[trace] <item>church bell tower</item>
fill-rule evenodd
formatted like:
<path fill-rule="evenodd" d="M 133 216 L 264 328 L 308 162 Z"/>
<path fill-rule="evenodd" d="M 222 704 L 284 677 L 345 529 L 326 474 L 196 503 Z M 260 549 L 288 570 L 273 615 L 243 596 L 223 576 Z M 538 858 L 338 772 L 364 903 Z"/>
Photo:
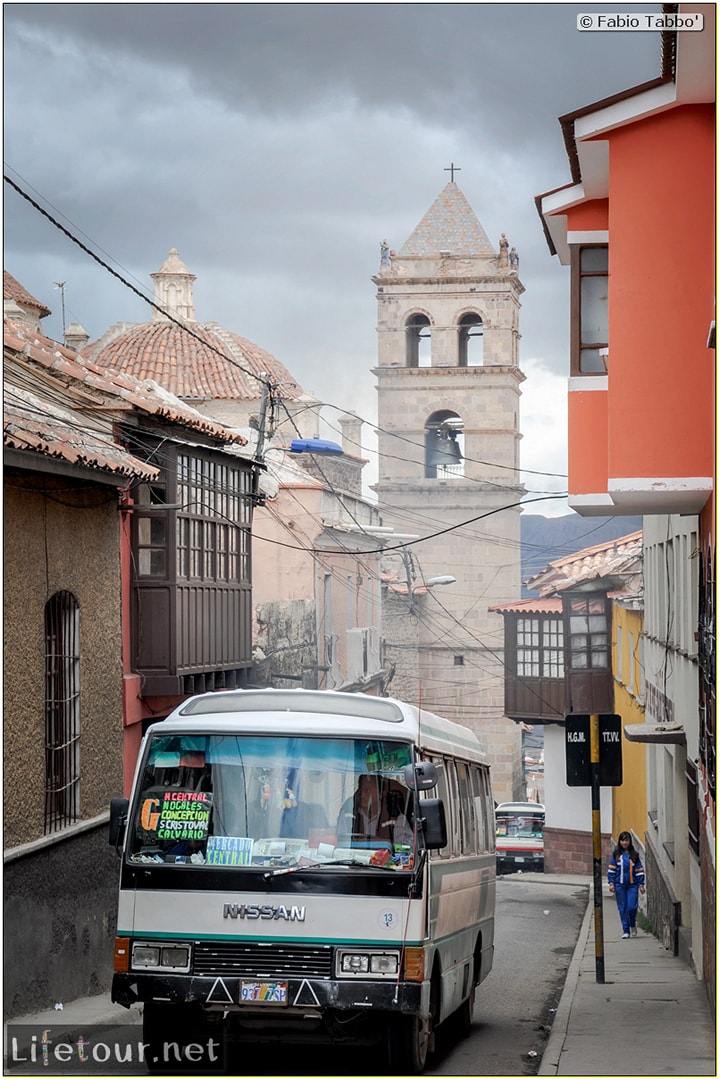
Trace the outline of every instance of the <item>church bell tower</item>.
<path fill-rule="evenodd" d="M 376 283 L 378 307 L 378 480 L 375 486 L 383 522 L 402 534 L 421 538 L 386 555 L 386 571 L 403 586 L 387 593 L 383 617 L 387 658 L 396 666 L 389 692 L 475 729 L 491 761 L 495 800 L 525 799 L 520 729 L 504 715 L 503 619 L 488 608 L 520 597 L 520 553 L 519 404 L 524 377 L 519 367 L 519 316 L 522 287 L 517 254 L 503 233 L 495 249 L 455 180 L 454 175 L 397 253 L 383 241 Z"/>

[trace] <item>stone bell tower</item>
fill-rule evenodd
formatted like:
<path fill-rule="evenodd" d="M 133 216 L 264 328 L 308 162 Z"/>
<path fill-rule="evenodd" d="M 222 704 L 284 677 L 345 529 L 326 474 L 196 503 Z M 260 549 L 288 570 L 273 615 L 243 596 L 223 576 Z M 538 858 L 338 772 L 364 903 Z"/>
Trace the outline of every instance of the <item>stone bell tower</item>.
<path fill-rule="evenodd" d="M 523 287 L 518 276 L 518 256 L 503 234 L 495 250 L 457 183 L 450 181 L 397 253 L 383 241 L 379 273 L 375 277 L 378 305 L 378 481 L 375 487 L 384 525 L 423 538 L 387 555 L 385 569 L 399 585 L 385 590 L 384 622 L 387 656 L 396 668 L 389 692 L 475 729 L 492 761 L 495 801 L 525 798 L 519 727 L 504 716 L 503 619 L 490 606 L 520 597 L 520 500 L 524 491 L 519 479 L 519 405 L 523 375 L 519 368 L 519 309 Z"/>

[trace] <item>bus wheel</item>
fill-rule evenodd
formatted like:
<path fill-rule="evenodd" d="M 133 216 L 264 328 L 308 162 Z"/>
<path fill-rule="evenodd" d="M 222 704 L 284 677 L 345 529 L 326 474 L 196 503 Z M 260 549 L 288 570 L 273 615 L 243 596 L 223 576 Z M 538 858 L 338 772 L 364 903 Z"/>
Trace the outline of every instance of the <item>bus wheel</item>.
<path fill-rule="evenodd" d="M 475 1000 L 475 985 L 473 985 L 469 995 L 456 1012 L 455 1016 L 458 1035 L 461 1038 L 465 1038 L 470 1035 L 473 1019 Z"/>
<path fill-rule="evenodd" d="M 425 1020 L 415 1015 L 399 1015 L 391 1020 L 388 1030 L 388 1056 L 391 1069 L 399 1074 L 414 1075 L 422 1073 L 425 1067 L 430 1044 L 432 1021 L 431 1016 Z"/>

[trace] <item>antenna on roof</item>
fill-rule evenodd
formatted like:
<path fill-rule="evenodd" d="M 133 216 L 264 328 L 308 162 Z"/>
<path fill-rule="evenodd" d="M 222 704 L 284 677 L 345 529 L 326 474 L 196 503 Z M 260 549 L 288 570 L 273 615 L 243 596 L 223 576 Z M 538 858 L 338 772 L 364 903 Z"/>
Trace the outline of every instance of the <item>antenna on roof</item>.
<path fill-rule="evenodd" d="M 65 346 L 66 342 L 66 329 L 65 312 L 64 289 L 66 282 L 54 282 L 55 286 L 61 290 L 61 303 L 62 321 L 63 343 Z"/>

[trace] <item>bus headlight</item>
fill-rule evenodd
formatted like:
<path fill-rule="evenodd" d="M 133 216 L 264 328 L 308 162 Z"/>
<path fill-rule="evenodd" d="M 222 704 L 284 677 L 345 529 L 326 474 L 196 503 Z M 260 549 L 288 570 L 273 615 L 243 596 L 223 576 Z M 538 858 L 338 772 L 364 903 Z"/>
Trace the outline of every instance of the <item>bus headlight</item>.
<path fill-rule="evenodd" d="M 170 970 L 187 972 L 190 968 L 190 947 L 186 945 L 169 944 L 161 944 L 153 945 L 146 943 L 138 942 L 133 944 L 132 955 L 132 968 L 150 970 Z"/>
<path fill-rule="evenodd" d="M 339 976 L 360 976 L 370 974 L 377 977 L 396 977 L 399 970 L 399 951 L 357 951 L 343 950 L 339 952 L 337 966 Z"/>
<path fill-rule="evenodd" d="M 133 967 L 150 967 L 157 968 L 160 963 L 160 951 L 159 947 L 143 945 L 134 945 L 132 955 L 132 963 Z"/>

